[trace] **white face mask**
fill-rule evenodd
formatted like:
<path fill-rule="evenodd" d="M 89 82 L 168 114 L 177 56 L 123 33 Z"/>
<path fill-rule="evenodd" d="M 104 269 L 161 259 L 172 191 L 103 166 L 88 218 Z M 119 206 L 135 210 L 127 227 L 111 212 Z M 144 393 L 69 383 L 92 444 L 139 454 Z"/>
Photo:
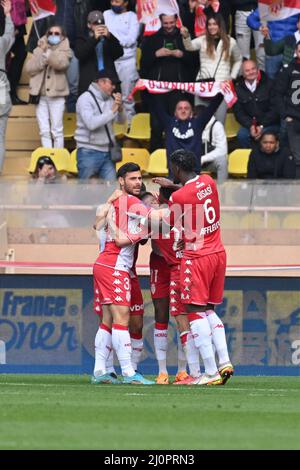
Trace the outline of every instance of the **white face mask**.
<path fill-rule="evenodd" d="M 58 45 L 61 41 L 61 36 L 54 35 L 50 35 L 48 38 L 48 43 L 51 45 Z"/>

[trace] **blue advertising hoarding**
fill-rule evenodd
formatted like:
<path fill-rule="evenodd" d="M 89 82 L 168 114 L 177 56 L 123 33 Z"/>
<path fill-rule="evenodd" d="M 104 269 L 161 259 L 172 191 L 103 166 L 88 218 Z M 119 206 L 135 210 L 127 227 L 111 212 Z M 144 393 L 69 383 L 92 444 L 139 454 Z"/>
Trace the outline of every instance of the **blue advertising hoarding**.
<path fill-rule="evenodd" d="M 98 326 L 98 318 L 93 311 L 93 284 L 91 276 L 52 275 L 0 275 L 0 373 L 91 373 L 93 369 L 94 339 Z M 225 324 L 228 344 L 232 361 L 236 367 L 236 372 L 241 374 L 268 375 L 272 374 L 300 375 L 300 278 L 267 278 L 227 277 L 223 304 L 216 309 Z M 140 280 L 145 302 L 144 337 L 144 351 L 140 368 L 145 374 L 155 374 L 157 370 L 153 345 L 153 308 L 150 295 L 148 277 L 143 275 Z M 169 341 L 168 362 L 171 374 L 176 372 L 177 358 L 176 326 L 171 318 L 169 330 Z"/>

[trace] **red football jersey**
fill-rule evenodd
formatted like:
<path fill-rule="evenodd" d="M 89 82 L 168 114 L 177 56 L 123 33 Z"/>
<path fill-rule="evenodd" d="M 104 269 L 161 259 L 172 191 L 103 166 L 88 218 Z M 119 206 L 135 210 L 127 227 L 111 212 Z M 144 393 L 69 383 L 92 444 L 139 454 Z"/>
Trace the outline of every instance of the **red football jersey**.
<path fill-rule="evenodd" d="M 218 194 L 216 185 L 213 179 L 208 175 L 200 175 L 190 180 L 181 188 L 172 194 L 170 201 L 173 203 L 171 209 L 173 219 L 176 227 L 181 224 L 183 231 L 183 238 L 185 242 L 185 247 L 183 255 L 184 258 L 194 258 L 217 252 L 224 251 L 224 247 L 221 240 L 220 229 L 220 208 Z"/>
<path fill-rule="evenodd" d="M 137 197 L 129 195 L 124 195 L 113 202 L 113 219 L 118 230 L 119 230 L 132 241 L 131 245 L 121 248 L 117 246 L 114 240 L 114 234 L 107 230 L 105 245 L 104 249 L 99 255 L 95 263 L 112 267 L 119 270 L 125 270 L 127 271 L 133 266 L 135 250 L 135 243 L 147 236 L 148 228 L 147 219 L 151 209 L 145 207 Z"/>
<path fill-rule="evenodd" d="M 158 248 L 158 250 L 169 266 L 180 265 L 183 254 L 182 251 L 177 249 L 176 244 L 176 239 L 175 235 L 174 230 L 171 230 L 167 239 L 165 234 L 164 237 L 160 234 L 159 238 L 152 239 L 152 243 Z"/>

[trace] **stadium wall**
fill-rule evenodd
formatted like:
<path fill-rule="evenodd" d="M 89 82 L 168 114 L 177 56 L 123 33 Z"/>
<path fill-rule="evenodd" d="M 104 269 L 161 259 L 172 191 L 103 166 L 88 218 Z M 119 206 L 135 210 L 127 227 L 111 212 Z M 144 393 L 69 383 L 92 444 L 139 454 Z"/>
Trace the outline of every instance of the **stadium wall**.
<path fill-rule="evenodd" d="M 98 324 L 98 318 L 93 311 L 93 285 L 91 276 L 83 275 L 4 275 L 0 276 L 0 373 L 62 373 L 89 374 L 93 371 L 94 339 Z M 243 277 L 226 277 L 224 303 L 218 307 L 217 312 L 224 322 L 232 361 L 236 366 L 236 373 L 243 375 L 300 375 L 300 277 L 286 278 L 241 276 Z M 147 374 L 153 374 L 157 372 L 153 346 L 153 311 L 147 276 L 140 276 L 145 301 L 144 342 L 144 351 L 140 370 Z M 169 359 L 170 373 L 176 372 L 177 357 L 176 352 L 176 327 L 171 319 L 169 331 Z"/>

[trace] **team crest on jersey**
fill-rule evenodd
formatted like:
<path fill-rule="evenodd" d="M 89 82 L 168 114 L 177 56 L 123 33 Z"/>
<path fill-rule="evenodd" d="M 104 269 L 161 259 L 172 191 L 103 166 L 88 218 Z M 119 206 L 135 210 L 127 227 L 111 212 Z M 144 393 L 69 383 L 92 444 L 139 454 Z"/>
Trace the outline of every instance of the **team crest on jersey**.
<path fill-rule="evenodd" d="M 126 300 L 128 303 L 131 299 L 131 294 L 128 290 L 126 293 Z"/>
<path fill-rule="evenodd" d="M 151 293 L 154 295 L 156 291 L 156 287 L 155 284 L 151 284 Z"/>
<path fill-rule="evenodd" d="M 121 273 L 118 271 L 114 271 L 113 276 L 121 276 Z"/>

